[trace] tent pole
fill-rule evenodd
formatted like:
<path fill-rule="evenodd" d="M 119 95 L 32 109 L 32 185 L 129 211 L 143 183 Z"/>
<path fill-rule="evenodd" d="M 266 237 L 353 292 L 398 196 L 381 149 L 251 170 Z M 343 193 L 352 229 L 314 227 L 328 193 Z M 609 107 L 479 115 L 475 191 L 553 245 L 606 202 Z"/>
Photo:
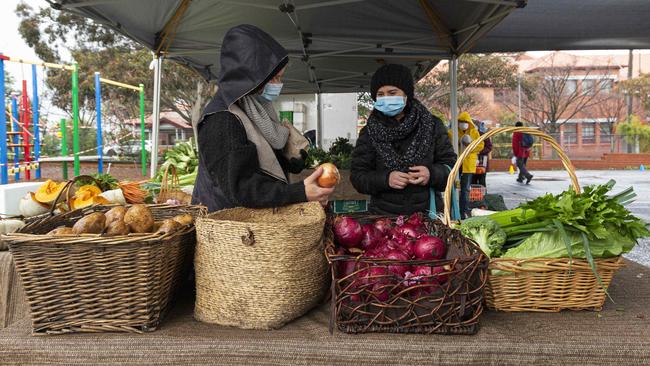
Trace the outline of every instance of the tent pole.
<path fill-rule="evenodd" d="M 150 177 L 154 178 L 156 174 L 158 160 L 159 132 L 160 108 L 160 88 L 162 65 L 162 57 L 154 57 L 154 79 L 153 102 L 152 127 L 152 147 L 151 160 Z"/>
<path fill-rule="evenodd" d="M 96 121 L 97 125 L 96 134 L 97 145 L 98 163 L 98 173 L 103 173 L 103 145 L 102 130 L 101 107 L 101 91 L 100 72 L 95 72 L 95 90 L 96 112 Z"/>
<path fill-rule="evenodd" d="M 322 111 L 323 113 L 322 106 L 322 97 L 320 92 L 316 94 L 317 108 L 317 117 L 316 136 L 317 146 L 323 148 L 322 141 Z"/>
<path fill-rule="evenodd" d="M 40 151 L 41 143 L 40 138 L 39 115 L 39 103 L 37 83 L 37 72 L 36 65 L 32 65 L 32 85 L 33 89 L 32 102 L 33 131 L 34 147 L 34 158 L 39 167 L 35 170 L 36 179 L 41 179 L 40 156 Z"/>
<path fill-rule="evenodd" d="M 458 155 L 458 112 L 457 87 L 458 89 L 457 80 L 457 72 L 458 60 L 456 55 L 452 55 L 449 63 L 450 85 L 450 122 L 452 133 L 452 141 L 454 150 Z"/>
<path fill-rule="evenodd" d="M 141 156 L 142 176 L 146 176 L 146 164 L 147 154 L 145 146 L 145 102 L 144 85 L 139 83 L 139 87 L 140 115 L 141 140 Z M 152 155 L 154 153 L 152 150 Z"/>

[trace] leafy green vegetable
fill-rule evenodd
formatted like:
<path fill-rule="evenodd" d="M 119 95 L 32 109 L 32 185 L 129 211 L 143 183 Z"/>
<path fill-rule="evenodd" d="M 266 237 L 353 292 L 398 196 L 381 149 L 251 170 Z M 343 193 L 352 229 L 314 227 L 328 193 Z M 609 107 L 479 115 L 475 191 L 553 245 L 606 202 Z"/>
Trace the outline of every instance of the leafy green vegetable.
<path fill-rule="evenodd" d="M 489 257 L 498 256 L 501 252 L 502 247 L 506 240 L 506 234 L 500 227 L 495 220 L 485 216 L 479 216 L 467 219 L 461 222 L 460 229 L 461 233 L 467 237 L 473 239 L 480 247 L 483 252 Z"/>
<path fill-rule="evenodd" d="M 587 259 L 590 253 L 593 258 L 605 258 L 614 257 L 629 252 L 634 245 L 635 241 L 628 238 L 620 238 L 613 232 L 609 233 L 606 238 L 589 241 L 588 248 L 589 252 L 587 252 L 581 233 L 575 232 L 570 232 L 566 233 L 570 245 L 567 247 L 559 229 L 553 231 L 539 232 L 531 235 L 518 246 L 507 250 L 502 256 L 502 258 L 522 259 L 537 258 L 564 258 L 569 257 Z M 569 255 L 568 248 L 571 250 L 571 256 Z"/>
<path fill-rule="evenodd" d="M 77 185 L 81 186 L 86 185 L 94 185 L 99 187 L 102 191 L 106 191 L 118 188 L 118 180 L 114 178 L 114 177 L 107 173 L 97 173 L 89 175 L 99 181 L 99 185 L 95 183 L 95 181 L 88 179 L 81 179 L 77 181 Z"/>
<path fill-rule="evenodd" d="M 179 177 L 181 186 L 194 184 L 198 170 L 198 156 L 193 139 L 190 138 L 187 142 L 179 142 L 172 148 L 165 151 L 164 160 L 158 171 L 155 179 L 157 182 L 161 182 L 165 171 L 171 164 L 176 168 L 176 173 Z"/>

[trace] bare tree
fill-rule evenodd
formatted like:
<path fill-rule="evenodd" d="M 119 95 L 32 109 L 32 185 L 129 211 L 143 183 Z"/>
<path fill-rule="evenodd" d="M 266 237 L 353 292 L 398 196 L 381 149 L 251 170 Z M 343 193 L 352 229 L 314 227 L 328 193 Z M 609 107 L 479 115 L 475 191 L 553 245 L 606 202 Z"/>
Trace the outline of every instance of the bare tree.
<path fill-rule="evenodd" d="M 614 152 L 616 148 L 616 140 L 614 137 L 617 123 L 624 119 L 626 111 L 626 99 L 619 86 L 617 86 L 608 93 L 604 93 L 600 103 L 598 103 L 595 109 L 601 118 L 605 118 L 606 122 L 601 123 L 607 126 L 606 131 L 608 133 L 610 142 L 610 151 Z M 603 129 L 601 129 L 601 142 L 603 139 L 603 134 L 602 136 Z"/>
<path fill-rule="evenodd" d="M 554 55 L 549 58 L 547 63 L 526 73 L 521 80 L 522 86 L 521 105 L 522 119 L 550 134 L 558 133 L 562 125 L 575 118 L 584 117 L 591 117 L 592 109 L 608 97 L 613 81 L 609 75 L 611 65 L 588 66 L 584 67 L 578 66 L 575 57 L 570 65 L 557 63 Z M 504 104 L 511 112 L 517 112 L 519 105 L 517 91 L 507 93 Z"/>

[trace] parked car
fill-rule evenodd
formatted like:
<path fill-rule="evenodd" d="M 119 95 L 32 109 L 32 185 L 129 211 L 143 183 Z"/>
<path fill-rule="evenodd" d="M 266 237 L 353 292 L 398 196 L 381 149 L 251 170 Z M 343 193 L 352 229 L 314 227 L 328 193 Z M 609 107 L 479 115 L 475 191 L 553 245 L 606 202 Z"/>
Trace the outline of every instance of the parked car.
<path fill-rule="evenodd" d="M 141 140 L 134 139 L 117 143 L 113 143 L 105 146 L 102 153 L 106 156 L 120 156 L 135 157 L 141 155 Z M 151 143 L 149 140 L 145 140 L 145 149 L 147 153 L 151 153 Z"/>

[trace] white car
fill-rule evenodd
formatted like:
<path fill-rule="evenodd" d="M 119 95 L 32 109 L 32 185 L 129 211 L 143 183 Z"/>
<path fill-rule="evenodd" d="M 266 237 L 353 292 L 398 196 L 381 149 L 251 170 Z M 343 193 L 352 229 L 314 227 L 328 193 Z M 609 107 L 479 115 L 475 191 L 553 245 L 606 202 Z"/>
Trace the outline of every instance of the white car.
<path fill-rule="evenodd" d="M 117 143 L 113 143 L 104 147 L 103 152 L 104 156 L 139 156 L 141 153 L 141 140 L 133 139 Z M 148 139 L 145 142 L 145 149 L 147 153 L 151 153 L 151 143 Z"/>

